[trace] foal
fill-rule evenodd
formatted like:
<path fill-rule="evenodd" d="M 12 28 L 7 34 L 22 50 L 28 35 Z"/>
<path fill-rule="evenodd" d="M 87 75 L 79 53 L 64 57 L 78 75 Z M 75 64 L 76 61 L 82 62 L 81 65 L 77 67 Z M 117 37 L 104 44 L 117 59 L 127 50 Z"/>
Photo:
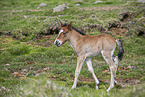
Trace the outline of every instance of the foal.
<path fill-rule="evenodd" d="M 61 27 L 60 31 L 54 43 L 55 45 L 59 47 L 67 41 L 69 41 L 77 56 L 77 66 L 75 72 L 75 76 L 74 83 L 72 87 L 72 89 L 75 89 L 77 84 L 77 80 L 79 76 L 82 66 L 85 60 L 86 64 L 87 62 L 88 69 L 92 74 L 96 84 L 96 89 L 98 89 L 99 82 L 95 74 L 92 66 L 92 62 L 91 57 L 95 56 L 101 53 L 103 57 L 106 61 L 110 68 L 111 76 L 111 80 L 109 88 L 106 90 L 108 91 L 114 87 L 114 81 L 116 84 L 116 72 L 118 64 L 118 57 L 121 61 L 124 53 L 122 42 L 118 39 L 115 40 L 112 36 L 108 34 L 94 35 L 87 35 L 84 33 L 78 30 L 72 26 L 72 22 L 69 24 L 64 24 L 60 23 Z M 118 56 L 116 56 L 114 60 L 116 62 L 113 62 L 113 54 L 116 47 L 116 42 L 118 43 L 119 47 L 119 51 Z"/>

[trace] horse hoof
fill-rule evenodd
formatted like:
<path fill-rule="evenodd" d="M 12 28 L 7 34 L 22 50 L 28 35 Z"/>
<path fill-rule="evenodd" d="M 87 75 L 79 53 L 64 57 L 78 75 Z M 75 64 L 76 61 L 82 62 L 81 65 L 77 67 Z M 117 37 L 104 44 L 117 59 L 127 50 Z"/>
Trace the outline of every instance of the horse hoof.
<path fill-rule="evenodd" d="M 112 89 L 110 87 L 106 90 L 108 92 Z"/>
<path fill-rule="evenodd" d="M 117 81 L 115 79 L 114 84 L 117 85 Z"/>
<path fill-rule="evenodd" d="M 96 86 L 96 90 L 99 90 L 99 86 Z"/>
<path fill-rule="evenodd" d="M 76 89 L 76 87 L 72 87 L 71 89 Z"/>
<path fill-rule="evenodd" d="M 105 90 L 108 92 L 111 90 L 109 89 Z"/>

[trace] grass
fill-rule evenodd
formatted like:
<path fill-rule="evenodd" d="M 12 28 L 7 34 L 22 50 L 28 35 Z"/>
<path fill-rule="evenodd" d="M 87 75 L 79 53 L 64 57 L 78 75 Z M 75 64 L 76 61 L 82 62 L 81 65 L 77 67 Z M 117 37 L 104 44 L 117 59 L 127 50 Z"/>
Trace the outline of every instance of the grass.
<path fill-rule="evenodd" d="M 55 1 L 51 0 L 47 1 L 46 0 L 38 1 L 36 2 L 35 0 L 27 1 L 29 0 L 23 1 L 20 0 L 20 1 L 15 0 L 10 2 L 6 1 L 1 1 L 1 10 L 0 8 L 2 14 L 0 18 L 1 24 L 1 28 L 0 26 L 1 31 L 10 31 L 14 37 L 21 39 L 19 40 L 27 41 L 36 37 L 37 37 L 37 34 L 44 31 L 47 26 L 50 25 L 54 24 L 54 20 L 51 23 L 51 20 L 59 17 L 56 16 L 60 16 L 61 21 L 70 20 L 74 22 L 76 26 L 82 26 L 82 24 L 89 23 L 96 23 L 96 22 L 93 21 L 98 21 L 97 23 L 102 24 L 103 26 L 103 23 L 99 21 L 97 20 L 101 20 L 102 22 L 102 18 L 105 22 L 104 18 L 106 18 L 107 21 L 109 17 L 117 18 L 116 13 L 116 11 L 114 14 L 114 11 L 96 11 L 98 10 L 93 11 L 93 9 L 92 9 L 91 13 L 89 10 L 84 10 L 91 7 L 94 7 L 94 9 L 96 9 L 96 5 L 92 5 L 93 3 L 93 1 L 88 3 L 87 1 L 79 7 L 76 7 L 75 4 L 77 2 L 73 2 L 73 0 L 71 5 L 70 2 L 65 1 Z M 53 13 L 53 8 L 58 5 L 65 3 L 71 8 L 65 10 L 65 11 Z M 97 7 L 108 6 L 114 5 L 114 2 L 110 4 L 102 3 L 104 4 L 98 4 Z M 43 2 L 49 5 L 45 6 L 47 7 L 43 7 L 39 9 L 37 9 L 37 8 L 41 2 L 42 3 Z M 94 19 L 90 18 L 88 18 L 93 14 L 94 14 L 98 17 Z M 12 4 L 13 8 L 8 6 Z M 83 15 L 83 19 L 81 21 L 80 19 Z M 84 8 L 86 9 L 82 9 L 82 7 Z M 59 21 L 57 20 L 55 20 L 55 21 Z M 22 7 L 25 6 L 24 8 Z M 98 14 L 95 13 L 97 12 Z M 83 10 L 83 14 L 82 12 Z"/>
<path fill-rule="evenodd" d="M 107 93 L 105 90 L 101 89 L 97 91 L 87 86 L 81 87 L 79 87 L 79 88 L 75 90 L 71 90 L 67 87 L 63 85 L 62 84 L 64 83 L 53 82 L 45 78 L 46 75 L 44 74 L 45 75 L 41 75 L 39 78 L 31 79 L 31 84 L 27 84 L 24 86 L 22 86 L 20 87 L 24 87 L 17 90 L 14 90 L 14 94 L 10 95 L 13 97 L 14 96 L 30 97 L 34 96 L 37 97 L 41 96 L 45 96 L 47 97 L 49 93 L 49 97 L 55 97 L 60 96 L 67 97 L 67 96 L 71 97 L 75 95 L 75 96 L 80 97 L 85 97 L 89 96 L 92 97 L 97 96 L 108 97 L 112 96 L 113 97 L 119 96 L 117 97 L 127 96 L 132 97 L 137 96 L 142 97 L 144 94 L 144 89 L 145 85 L 132 86 L 125 89 L 122 89 L 122 91 L 119 91 L 115 89 L 114 88 L 111 92 Z M 61 87 L 60 85 L 61 83 Z M 29 87 L 31 88 L 28 88 Z"/>
<path fill-rule="evenodd" d="M 101 0 L 105 2 L 97 4 L 93 4 L 96 0 L 87 1 L 79 2 L 63 0 L 42 0 L 38 1 L 34 0 L 6 0 L 8 1 L 2 0 L 0 2 L 0 32 L 4 33 L 0 37 L 0 97 L 11 96 L 34 97 L 47 96 L 53 97 L 58 96 L 73 96 L 82 97 L 87 96 L 92 97 L 97 96 L 108 97 L 113 96 L 111 97 L 120 96 L 118 97 L 127 96 L 131 97 L 134 96 L 144 96 L 145 80 L 145 70 L 144 66 L 145 60 L 145 45 L 144 47 L 145 39 L 141 36 L 137 36 L 134 28 L 138 26 L 144 27 L 144 18 L 141 18 L 144 14 L 142 10 L 143 4 L 141 3 L 135 3 L 135 2 L 127 4 L 126 0 Z M 115 86 L 116 87 L 107 94 L 106 90 L 109 86 L 110 79 L 110 75 L 109 68 L 105 62 L 101 55 L 97 56 L 93 58 L 93 63 L 94 71 L 98 78 L 100 82 L 100 89 L 96 91 L 95 88 L 95 84 L 92 75 L 88 71 L 86 64 L 83 65 L 81 73 L 78 82 L 78 86 L 76 90 L 70 90 L 73 82 L 77 58 L 74 53 L 74 52 L 69 43 L 65 43 L 62 47 L 56 47 L 53 43 L 57 35 L 51 35 L 48 37 L 40 38 L 36 37 L 42 32 L 44 32 L 47 27 L 54 26 L 58 25 L 58 21 L 67 22 L 73 21 L 73 25 L 78 28 L 83 27 L 89 24 L 99 24 L 107 28 L 107 23 L 111 21 L 118 20 L 119 16 L 117 15 L 121 12 L 125 10 L 133 10 L 134 13 L 138 10 L 133 6 L 140 8 L 139 11 L 141 14 L 137 13 L 132 20 L 128 22 L 129 28 L 129 33 L 133 34 L 132 36 L 128 35 L 123 37 L 113 35 L 111 31 L 108 32 L 116 38 L 119 38 L 123 40 L 125 52 L 123 60 L 119 64 L 119 68 L 117 72 L 117 80 L 119 84 Z M 53 13 L 53 8 L 64 3 L 70 8 L 60 12 Z M 86 30 L 86 33 L 91 35 L 100 34 L 96 29 L 91 29 L 92 33 Z M 37 9 L 40 3 L 46 3 L 47 6 Z M 115 56 L 118 52 L 118 48 L 115 49 Z M 7 34 L 6 33 L 10 32 L 11 34 L 9 37 Z M 76 6 L 77 3 L 80 3 L 80 6 Z M 90 17 L 94 15 L 97 17 Z M 133 22 L 138 21 L 135 23 Z"/>

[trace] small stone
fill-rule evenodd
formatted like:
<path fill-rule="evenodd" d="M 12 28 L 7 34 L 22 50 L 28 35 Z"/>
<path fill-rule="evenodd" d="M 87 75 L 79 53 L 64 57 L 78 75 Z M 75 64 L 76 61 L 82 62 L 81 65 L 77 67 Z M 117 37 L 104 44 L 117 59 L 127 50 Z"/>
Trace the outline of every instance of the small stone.
<path fill-rule="evenodd" d="M 76 6 L 80 6 L 80 4 L 76 4 Z"/>
<path fill-rule="evenodd" d="M 145 0 L 138 0 L 138 2 L 145 3 Z"/>
<path fill-rule="evenodd" d="M 87 85 L 83 86 L 86 87 L 90 87 Z"/>
<path fill-rule="evenodd" d="M 93 14 L 89 17 L 92 18 L 96 18 L 96 15 Z"/>
<path fill-rule="evenodd" d="M 49 67 L 45 68 L 44 67 L 44 71 L 50 70 L 49 69 Z"/>
<path fill-rule="evenodd" d="M 83 2 L 83 0 L 76 0 L 76 2 Z"/>
<path fill-rule="evenodd" d="M 48 4 L 42 3 L 39 5 L 40 6 L 36 8 L 39 9 L 41 7 L 43 7 L 47 5 Z"/>
<path fill-rule="evenodd" d="M 128 66 L 129 69 L 132 69 L 132 66 Z"/>
<path fill-rule="evenodd" d="M 119 14 L 120 18 L 119 16 L 120 21 L 126 21 L 130 20 L 132 14 L 131 13 L 131 12 L 126 11 Z"/>
<path fill-rule="evenodd" d="M 29 16 L 24 15 L 24 18 L 27 18 Z"/>
<path fill-rule="evenodd" d="M 7 89 L 5 87 L 0 87 L 5 90 Z"/>
<path fill-rule="evenodd" d="M 28 69 L 33 70 L 34 67 L 31 67 Z"/>
<path fill-rule="evenodd" d="M 40 7 L 43 7 L 47 5 L 48 4 L 42 3 L 38 6 Z"/>
<path fill-rule="evenodd" d="M 41 74 L 38 73 L 34 76 L 39 76 Z"/>
<path fill-rule="evenodd" d="M 24 72 L 28 72 L 28 70 L 26 69 L 21 70 Z"/>
<path fill-rule="evenodd" d="M 95 2 L 93 3 L 95 4 L 104 2 L 102 1 L 97 1 Z"/>
<path fill-rule="evenodd" d="M 62 4 L 64 5 L 60 5 L 54 8 L 53 7 L 53 12 L 59 12 L 64 10 L 70 7 L 66 6 L 68 5 Z"/>

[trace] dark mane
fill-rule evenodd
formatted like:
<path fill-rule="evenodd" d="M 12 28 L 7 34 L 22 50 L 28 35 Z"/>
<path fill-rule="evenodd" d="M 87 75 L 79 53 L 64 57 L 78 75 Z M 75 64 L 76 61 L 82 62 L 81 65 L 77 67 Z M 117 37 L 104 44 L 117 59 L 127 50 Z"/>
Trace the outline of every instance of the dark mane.
<path fill-rule="evenodd" d="M 82 35 L 86 35 L 87 34 L 79 30 L 73 26 L 72 27 L 74 30 Z M 68 25 L 69 24 L 65 23 L 61 26 L 64 27 Z"/>

